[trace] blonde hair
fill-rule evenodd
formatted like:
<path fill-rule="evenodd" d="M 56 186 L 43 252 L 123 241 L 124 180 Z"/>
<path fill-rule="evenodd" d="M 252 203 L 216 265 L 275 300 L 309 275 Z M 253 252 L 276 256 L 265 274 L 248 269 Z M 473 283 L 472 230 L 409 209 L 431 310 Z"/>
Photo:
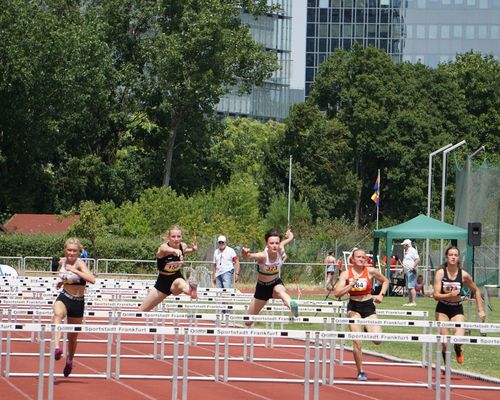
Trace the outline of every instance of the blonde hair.
<path fill-rule="evenodd" d="M 80 250 L 82 246 L 78 238 L 76 237 L 69 237 L 65 242 L 65 246 L 64 244 L 65 249 L 68 245 L 77 245 L 79 249 Z"/>
<path fill-rule="evenodd" d="M 182 229 L 179 225 L 175 224 L 174 224 L 166 231 L 162 237 L 163 240 L 166 241 L 167 241 L 170 235 L 171 231 L 175 230 L 179 230 L 181 233 L 182 235 Z"/>

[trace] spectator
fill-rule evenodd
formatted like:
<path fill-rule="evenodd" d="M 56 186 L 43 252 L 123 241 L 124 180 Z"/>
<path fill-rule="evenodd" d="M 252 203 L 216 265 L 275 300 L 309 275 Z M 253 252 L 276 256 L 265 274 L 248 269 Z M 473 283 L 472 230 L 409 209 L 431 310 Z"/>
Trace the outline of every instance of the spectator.
<path fill-rule="evenodd" d="M 418 275 L 415 286 L 416 294 L 417 297 L 424 297 L 425 295 L 424 283 L 422 275 Z"/>
<path fill-rule="evenodd" d="M 80 253 L 79 258 L 84 259 L 85 259 L 89 258 L 89 254 L 88 253 L 84 248 L 82 244 L 80 248 Z"/>
<path fill-rule="evenodd" d="M 240 267 L 238 258 L 234 249 L 227 245 L 227 240 L 225 236 L 222 235 L 218 237 L 218 247 L 214 252 L 212 274 L 212 281 L 217 288 L 232 288 L 234 278 L 234 282 L 238 282 L 240 271 Z"/>
<path fill-rule="evenodd" d="M 330 291 L 333 289 L 334 283 L 334 278 L 336 270 L 336 259 L 333 253 L 333 250 L 329 250 L 324 260 L 324 264 L 326 268 L 327 278 L 326 285 L 326 289 Z"/>
<path fill-rule="evenodd" d="M 403 270 L 405 274 L 407 291 L 408 291 L 409 303 L 403 305 L 403 306 L 412 307 L 416 306 L 416 292 L 415 287 L 416 283 L 417 267 L 420 260 L 417 250 L 413 247 L 410 239 L 405 239 L 401 244 L 405 251 L 405 253 L 402 264 L 403 264 Z"/>

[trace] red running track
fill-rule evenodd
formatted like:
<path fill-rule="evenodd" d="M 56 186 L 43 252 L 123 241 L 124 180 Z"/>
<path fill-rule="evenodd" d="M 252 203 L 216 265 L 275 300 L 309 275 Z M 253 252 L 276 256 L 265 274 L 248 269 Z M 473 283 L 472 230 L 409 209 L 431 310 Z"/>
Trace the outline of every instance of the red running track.
<path fill-rule="evenodd" d="M 190 379 L 197 377 L 201 378 L 214 375 L 215 346 L 209 342 L 214 339 L 198 336 L 198 345 L 189 347 L 189 357 L 205 357 L 209 359 L 189 359 L 188 399 L 219 400 L 223 398 L 236 400 L 275 399 L 295 400 L 304 398 L 304 385 L 300 383 L 231 381 L 231 377 L 260 378 L 304 379 L 304 363 L 283 361 L 289 359 L 304 360 L 305 349 L 297 347 L 255 347 L 254 358 L 271 358 L 279 361 L 260 361 L 248 362 L 232 360 L 228 363 L 230 382 L 199 381 Z M 65 378 L 60 375 L 64 366 L 64 358 L 56 363 L 56 375 L 54 389 L 54 400 L 65 400 L 73 398 L 85 400 L 116 399 L 124 400 L 135 399 L 172 399 L 172 379 L 111 379 L 78 377 L 78 374 L 104 374 L 106 370 L 106 344 L 87 340 L 106 340 L 104 335 L 81 334 L 72 376 Z M 411 393 L 412 400 L 424 400 L 436 398 L 433 390 L 419 387 L 370 386 L 369 383 L 380 382 L 414 383 L 427 381 L 427 370 L 420 367 L 376 365 L 365 365 L 369 380 L 366 384 L 355 381 L 356 371 L 354 364 L 335 364 L 335 380 L 351 380 L 353 384 L 320 385 L 319 393 L 320 399 L 333 399 L 352 400 L 369 399 L 374 400 L 403 399 Z M 127 343 L 125 341 L 151 340 L 151 336 L 123 335 L 121 342 L 121 374 L 172 376 L 172 358 L 161 360 L 152 358 L 153 344 Z M 27 399 L 37 399 L 38 377 L 1 377 L 0 382 L 0 399 L 16 400 Z M 497 400 L 500 391 L 475 389 L 452 389 L 452 400 Z M 11 358 L 11 372 L 37 372 L 39 356 L 19 355 Z M 39 344 L 29 341 L 13 341 L 11 352 L 39 353 Z M 492 384 L 453 373 L 451 385 L 495 386 Z M 243 347 L 230 345 L 230 357 L 243 357 Z M 299 341 L 281 339 L 274 344 L 302 345 Z M 165 354 L 171 357 L 173 350 L 172 345 L 167 342 Z M 380 358 L 365 355 L 364 361 L 385 361 Z M 178 399 L 182 397 L 182 381 L 178 381 Z M 352 361 L 352 353 L 345 352 L 345 361 Z M 14 333 L 13 338 L 27 338 L 26 334 Z M 232 344 L 243 343 L 240 338 L 230 340 Z M 223 374 L 223 363 L 221 357 L 219 373 Z M 313 397 L 313 384 L 309 386 L 311 400 Z M 131 355 L 140 356 L 145 358 L 126 358 Z M 48 372 L 48 356 L 44 365 Z M 254 342 L 263 345 L 264 339 Z M 1 367 L 5 369 L 5 355 Z M 45 392 L 49 380 L 45 378 Z M 311 350 L 311 361 L 315 351 Z M 440 396 L 444 400 L 444 390 Z M 183 349 L 180 345 L 181 359 Z M 48 342 L 45 347 L 48 353 Z M 311 378 L 313 373 L 311 364 Z"/>

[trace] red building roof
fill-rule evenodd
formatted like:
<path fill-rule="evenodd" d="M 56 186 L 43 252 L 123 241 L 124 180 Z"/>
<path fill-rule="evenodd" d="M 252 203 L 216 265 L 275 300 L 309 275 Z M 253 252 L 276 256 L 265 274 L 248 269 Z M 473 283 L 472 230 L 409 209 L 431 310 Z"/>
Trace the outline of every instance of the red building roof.
<path fill-rule="evenodd" d="M 28 234 L 33 233 L 64 233 L 73 225 L 75 221 L 79 219 L 78 215 L 71 216 L 58 221 L 59 215 L 53 214 L 14 214 L 2 227 L 3 232 L 11 232 Z"/>

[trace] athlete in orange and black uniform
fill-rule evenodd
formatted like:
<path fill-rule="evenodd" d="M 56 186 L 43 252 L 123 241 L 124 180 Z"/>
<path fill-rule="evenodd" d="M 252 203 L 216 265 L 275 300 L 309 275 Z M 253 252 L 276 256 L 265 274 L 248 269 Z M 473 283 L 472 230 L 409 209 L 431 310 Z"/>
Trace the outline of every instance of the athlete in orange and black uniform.
<path fill-rule="evenodd" d="M 356 249 L 351 254 L 347 270 L 342 272 L 334 289 L 334 296 L 339 297 L 349 294 L 350 298 L 348 305 L 348 311 L 347 316 L 350 318 L 373 319 L 377 319 L 375 307 L 375 303 L 381 303 L 387 291 L 389 283 L 388 279 L 384 276 L 375 268 L 367 265 L 365 251 L 361 249 Z M 357 379 L 363 381 L 368 380 L 366 374 L 363 370 L 362 363 L 362 341 L 355 340 L 353 344 L 353 352 L 358 372 Z M 351 324 L 349 329 L 353 332 L 362 332 L 363 328 L 368 332 L 378 333 L 382 331 L 381 326 L 377 325 L 367 325 Z M 373 277 L 382 283 L 381 289 L 379 295 L 373 296 L 371 282 Z M 374 341 L 375 344 L 380 344 L 380 341 Z"/>

